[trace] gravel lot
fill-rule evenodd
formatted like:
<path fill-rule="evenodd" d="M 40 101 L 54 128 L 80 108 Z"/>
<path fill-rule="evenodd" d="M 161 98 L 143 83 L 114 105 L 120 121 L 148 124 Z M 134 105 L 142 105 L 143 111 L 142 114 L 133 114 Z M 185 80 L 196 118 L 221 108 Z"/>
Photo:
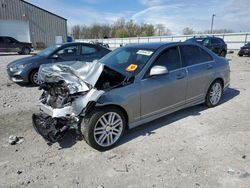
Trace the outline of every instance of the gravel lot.
<path fill-rule="evenodd" d="M 74 133 L 69 133 L 62 142 L 49 146 L 45 142 L 33 129 L 31 123 L 31 114 L 37 110 L 36 106 L 41 92 L 36 88 L 23 88 L 9 81 L 6 72 L 6 64 L 23 56 L 11 54 L 4 55 L 0 53 L 0 187 L 92 187 L 97 188 L 128 187 L 147 187 L 196 188 L 200 187 L 213 188 L 223 187 L 228 188 L 250 188 L 250 73 L 250 57 L 237 58 L 236 54 L 230 54 L 226 57 L 230 59 L 231 69 L 231 87 L 225 94 L 221 105 L 211 109 L 200 105 L 177 112 L 129 131 L 126 134 L 119 146 L 112 150 L 101 153 L 90 148 L 84 141 L 76 142 Z M 13 146 L 8 144 L 8 137 L 12 134 L 23 137 L 25 142 Z"/>

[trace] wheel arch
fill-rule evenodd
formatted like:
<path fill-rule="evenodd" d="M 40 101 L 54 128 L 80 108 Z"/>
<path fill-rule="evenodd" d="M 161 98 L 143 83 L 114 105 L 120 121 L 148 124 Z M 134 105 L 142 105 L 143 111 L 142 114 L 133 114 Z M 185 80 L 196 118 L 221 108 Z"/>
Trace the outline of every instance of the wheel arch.
<path fill-rule="evenodd" d="M 206 93 L 207 93 L 209 89 L 214 82 L 218 80 L 219 81 L 222 83 L 222 87 L 224 90 L 224 79 L 221 77 L 216 77 L 216 78 L 212 80 L 206 89 Z"/>
<path fill-rule="evenodd" d="M 30 70 L 28 74 L 28 78 L 30 83 L 32 83 L 32 81 L 31 78 L 32 80 L 31 76 L 33 73 L 39 70 L 39 68 L 35 68 L 31 70 Z"/>
<path fill-rule="evenodd" d="M 31 47 L 30 46 L 24 45 L 23 47 L 22 45 L 22 50 L 25 48 L 27 48 L 31 50 Z"/>
<path fill-rule="evenodd" d="M 124 115 L 125 119 L 126 123 L 125 121 L 125 127 L 128 128 L 129 118 L 127 111 L 120 105 L 112 103 L 106 104 L 100 104 L 94 101 L 90 101 L 87 105 L 85 111 L 85 115 L 88 114 L 88 113 L 96 108 L 109 108 L 111 107 L 119 109 Z"/>
<path fill-rule="evenodd" d="M 216 81 L 218 80 L 219 81 L 222 83 L 222 88 L 224 88 L 224 82 L 223 78 L 219 77 L 218 77 L 215 79 L 214 80 L 210 85 Z"/>
<path fill-rule="evenodd" d="M 220 57 L 223 52 L 224 52 L 226 57 L 227 53 L 228 52 L 224 49 L 222 49 L 220 53 Z"/>

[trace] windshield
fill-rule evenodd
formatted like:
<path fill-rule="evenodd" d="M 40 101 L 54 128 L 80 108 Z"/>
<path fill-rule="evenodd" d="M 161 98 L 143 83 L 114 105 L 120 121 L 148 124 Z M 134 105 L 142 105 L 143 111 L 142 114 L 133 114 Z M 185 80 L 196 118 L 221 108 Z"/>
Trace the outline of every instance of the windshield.
<path fill-rule="evenodd" d="M 149 49 L 145 49 L 130 47 L 123 47 L 117 49 L 110 53 L 100 60 L 100 62 L 106 65 L 112 69 L 117 71 L 125 75 L 131 74 L 129 75 L 134 76 L 138 74 L 153 54 L 154 50 Z"/>
<path fill-rule="evenodd" d="M 62 46 L 60 45 L 56 44 L 58 45 L 54 45 L 47 48 L 38 53 L 37 54 L 37 55 L 45 57 L 49 55 L 53 52 L 60 47 Z"/>

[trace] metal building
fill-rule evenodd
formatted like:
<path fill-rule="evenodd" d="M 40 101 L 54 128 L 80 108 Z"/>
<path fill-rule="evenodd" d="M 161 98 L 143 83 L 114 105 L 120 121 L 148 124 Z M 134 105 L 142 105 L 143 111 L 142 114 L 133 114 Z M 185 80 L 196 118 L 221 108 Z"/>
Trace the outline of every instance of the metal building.
<path fill-rule="evenodd" d="M 23 0 L 0 0 L 0 35 L 11 36 L 23 42 L 32 42 L 34 47 L 45 45 L 45 47 L 49 46 L 57 42 L 66 42 L 67 34 L 67 20 L 64 18 L 50 12 L 34 5 Z"/>

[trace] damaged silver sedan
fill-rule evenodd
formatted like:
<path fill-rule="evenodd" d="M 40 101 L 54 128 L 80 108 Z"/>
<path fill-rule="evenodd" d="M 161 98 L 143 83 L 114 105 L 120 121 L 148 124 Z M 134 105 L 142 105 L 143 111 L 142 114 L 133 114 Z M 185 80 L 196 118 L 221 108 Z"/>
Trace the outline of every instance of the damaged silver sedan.
<path fill-rule="evenodd" d="M 229 65 L 227 60 L 216 55 L 200 45 L 184 43 L 153 43 L 149 44 L 140 44 L 123 47 L 112 52 L 97 62 L 72 62 L 70 66 L 64 64 L 44 65 L 39 68 L 39 77 L 44 83 L 39 87 L 44 91 L 40 99 L 40 114 L 33 114 L 33 125 L 37 132 L 50 143 L 58 142 L 69 129 L 75 129 L 80 139 L 83 136 L 87 143 L 94 148 L 101 151 L 113 148 L 121 138 L 124 132 L 125 128 L 132 128 L 178 110 L 201 103 L 206 103 L 208 107 L 213 107 L 219 104 L 221 98 L 224 90 L 229 86 Z"/>

